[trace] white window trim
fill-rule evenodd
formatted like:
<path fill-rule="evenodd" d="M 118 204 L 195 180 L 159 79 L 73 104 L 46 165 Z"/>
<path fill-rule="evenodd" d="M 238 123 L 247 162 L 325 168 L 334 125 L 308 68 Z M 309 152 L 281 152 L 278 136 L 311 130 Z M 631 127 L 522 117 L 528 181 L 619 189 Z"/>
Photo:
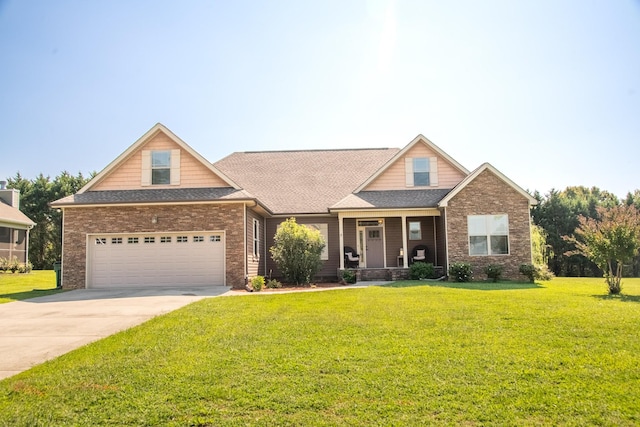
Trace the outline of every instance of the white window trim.
<path fill-rule="evenodd" d="M 418 158 L 427 158 L 429 161 L 429 186 L 416 186 L 414 183 L 414 172 L 413 163 L 414 157 L 405 157 L 405 183 L 406 187 L 411 188 L 419 188 L 438 187 L 438 157 L 415 157 Z"/>
<path fill-rule="evenodd" d="M 329 259 L 328 242 L 329 237 L 328 234 L 328 223 L 315 223 L 313 224 L 308 224 L 307 227 L 318 230 L 323 238 L 325 245 L 321 253 L 321 260 L 325 261 Z"/>
<path fill-rule="evenodd" d="M 259 258 L 260 244 L 260 223 L 257 219 L 253 218 L 252 220 L 253 228 L 253 257 L 255 258 Z"/>
<path fill-rule="evenodd" d="M 508 214 L 491 214 L 487 215 L 467 215 L 467 236 L 468 250 L 469 256 L 475 257 L 490 256 L 506 256 L 510 255 L 511 246 L 510 241 L 509 222 L 509 218 Z M 469 217 L 484 217 L 487 222 L 486 235 L 474 234 L 473 236 L 470 232 L 469 227 Z M 491 230 L 489 224 L 489 218 L 494 218 L 498 216 L 505 216 L 507 221 L 507 229 L 506 234 L 491 234 Z M 491 253 L 491 236 L 506 236 L 507 240 L 507 253 L 501 253 L 497 254 Z M 487 253 L 479 254 L 471 254 L 471 237 L 477 237 L 479 236 L 483 236 L 487 238 Z"/>
<path fill-rule="evenodd" d="M 422 230 L 421 221 L 409 221 L 409 240 L 412 241 L 418 241 L 422 240 Z M 411 227 L 412 224 L 418 224 L 418 230 L 419 236 L 416 238 L 412 238 Z"/>
<path fill-rule="evenodd" d="M 180 185 L 180 168 L 181 162 L 180 155 L 181 149 L 173 149 L 171 150 L 142 150 L 141 154 L 142 156 L 142 163 L 141 186 L 157 186 L 168 185 L 166 184 L 152 184 L 152 151 L 170 151 L 170 184 L 171 186 Z"/>

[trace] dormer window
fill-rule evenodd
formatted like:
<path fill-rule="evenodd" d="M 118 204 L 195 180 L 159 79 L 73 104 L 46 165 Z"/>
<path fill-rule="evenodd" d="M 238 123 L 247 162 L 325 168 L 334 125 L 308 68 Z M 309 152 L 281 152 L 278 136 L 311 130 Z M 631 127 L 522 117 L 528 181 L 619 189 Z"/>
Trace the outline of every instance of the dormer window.
<path fill-rule="evenodd" d="M 437 157 L 407 157 L 405 161 L 406 187 L 438 187 L 437 162 Z"/>
<path fill-rule="evenodd" d="M 151 185 L 167 185 L 171 183 L 171 151 L 151 151 Z"/>
<path fill-rule="evenodd" d="M 430 170 L 429 165 L 429 158 L 413 158 L 413 182 L 414 186 L 430 186 L 430 179 L 429 174 Z"/>
<path fill-rule="evenodd" d="M 172 150 L 142 150 L 142 186 L 161 185 L 180 185 L 180 149 L 174 149 Z"/>

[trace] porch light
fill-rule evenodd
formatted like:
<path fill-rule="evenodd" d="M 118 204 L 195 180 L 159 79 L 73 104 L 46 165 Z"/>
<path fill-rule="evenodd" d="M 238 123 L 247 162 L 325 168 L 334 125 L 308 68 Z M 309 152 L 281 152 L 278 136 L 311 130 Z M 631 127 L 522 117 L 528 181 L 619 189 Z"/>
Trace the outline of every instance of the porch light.
<path fill-rule="evenodd" d="M 153 224 L 156 224 L 158 220 L 157 216 L 155 215 L 154 215 L 151 220 L 152 225 Z"/>
<path fill-rule="evenodd" d="M 404 252 L 403 248 L 400 248 L 399 252 L 400 256 L 404 256 Z"/>

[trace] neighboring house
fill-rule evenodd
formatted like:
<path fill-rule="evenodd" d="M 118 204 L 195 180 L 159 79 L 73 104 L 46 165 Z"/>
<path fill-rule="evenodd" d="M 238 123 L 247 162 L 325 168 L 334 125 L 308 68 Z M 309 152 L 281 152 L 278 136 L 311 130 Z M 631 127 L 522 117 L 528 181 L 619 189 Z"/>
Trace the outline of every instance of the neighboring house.
<path fill-rule="evenodd" d="M 444 275 L 452 261 L 470 262 L 477 273 L 492 262 L 505 266 L 505 277 L 517 278 L 520 263 L 531 263 L 530 208 L 535 199 L 486 162 L 471 173 L 421 134 L 402 149 L 362 149 L 237 152 L 211 164 L 163 125 L 158 123 L 75 194 L 51 204 L 63 210 L 63 258 L 62 285 L 66 288 L 94 288 L 136 286 L 198 286 L 223 285 L 242 289 L 247 278 L 257 275 L 281 276 L 268 252 L 279 224 L 289 217 L 321 231 L 326 243 L 320 276 L 335 279 L 345 267 L 345 246 L 360 254 L 358 273 L 361 279 L 393 279 L 405 277 L 417 249 Z"/>
<path fill-rule="evenodd" d="M 6 181 L 0 181 L 0 258 L 12 259 L 16 258 L 20 263 L 28 263 L 28 253 L 29 231 L 35 226 L 34 222 L 19 210 L 20 192 L 15 189 L 6 189 Z"/>

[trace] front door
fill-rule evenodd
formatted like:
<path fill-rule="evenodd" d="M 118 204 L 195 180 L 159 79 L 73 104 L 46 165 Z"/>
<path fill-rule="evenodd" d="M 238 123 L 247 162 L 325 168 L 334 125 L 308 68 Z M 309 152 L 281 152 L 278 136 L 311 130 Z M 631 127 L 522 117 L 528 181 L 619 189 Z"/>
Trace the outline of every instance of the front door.
<path fill-rule="evenodd" d="M 366 241 L 366 268 L 384 268 L 383 227 L 368 227 L 365 229 Z"/>

